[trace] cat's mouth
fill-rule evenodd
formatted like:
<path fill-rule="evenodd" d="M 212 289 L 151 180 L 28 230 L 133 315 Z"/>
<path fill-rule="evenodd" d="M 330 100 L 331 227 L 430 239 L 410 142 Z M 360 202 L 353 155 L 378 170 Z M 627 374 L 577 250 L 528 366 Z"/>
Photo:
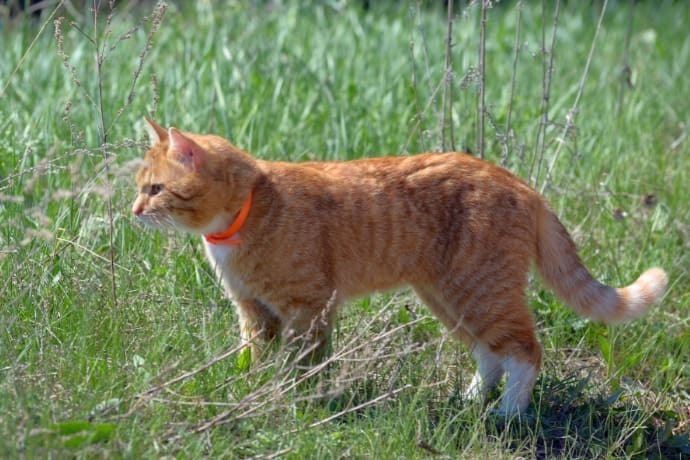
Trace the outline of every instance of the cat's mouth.
<path fill-rule="evenodd" d="M 152 212 L 142 212 L 136 216 L 138 221 L 144 225 L 144 226 L 153 228 L 158 230 L 171 228 L 175 226 L 175 222 L 173 220 L 169 215 L 165 215 L 160 213 Z"/>

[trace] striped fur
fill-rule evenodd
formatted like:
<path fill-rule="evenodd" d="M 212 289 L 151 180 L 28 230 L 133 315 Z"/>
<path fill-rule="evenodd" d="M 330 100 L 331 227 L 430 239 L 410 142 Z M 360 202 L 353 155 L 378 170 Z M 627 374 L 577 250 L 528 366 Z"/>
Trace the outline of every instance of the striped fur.
<path fill-rule="evenodd" d="M 150 121 L 148 127 L 153 143 L 137 176 L 138 195 L 132 210 L 143 222 L 156 226 L 172 225 L 200 235 L 221 232 L 229 225 L 252 190 L 252 207 L 239 236 L 243 243 L 237 246 L 215 246 L 204 241 L 207 257 L 237 306 L 242 338 L 251 344 L 253 358 L 259 358 L 265 342 L 277 337 L 302 337 L 318 356 L 324 352 L 338 305 L 348 298 L 409 284 L 455 337 L 471 346 L 479 367 L 467 393 L 481 398 L 505 373 L 509 373 L 502 409 L 508 415 L 525 409 L 541 363 L 541 352 L 524 294 L 528 271 L 533 261 L 546 282 L 578 313 L 607 323 L 635 319 L 662 296 L 668 279 L 662 269 L 650 269 L 630 286 L 616 290 L 595 281 L 581 263 L 570 236 L 541 196 L 510 172 L 466 154 L 454 153 L 368 159 L 345 162 L 312 162 L 296 164 L 257 160 L 220 137 L 162 129 Z"/>
<path fill-rule="evenodd" d="M 661 268 L 652 268 L 646 271 L 632 284 L 623 288 L 613 288 L 596 281 L 582 264 L 576 252 L 575 246 L 567 231 L 550 209 L 544 204 L 540 211 L 538 241 L 537 266 L 544 281 L 570 306 L 580 315 L 607 323 L 618 323 L 636 319 L 643 315 L 649 307 L 660 299 L 664 292 L 668 281 L 666 273 Z"/>

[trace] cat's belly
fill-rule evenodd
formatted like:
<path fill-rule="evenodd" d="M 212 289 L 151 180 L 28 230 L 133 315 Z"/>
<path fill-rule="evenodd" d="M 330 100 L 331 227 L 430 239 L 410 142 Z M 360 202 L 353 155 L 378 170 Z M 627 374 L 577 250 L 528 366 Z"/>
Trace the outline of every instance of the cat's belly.
<path fill-rule="evenodd" d="M 388 278 L 380 279 L 368 278 L 366 279 L 359 279 L 347 280 L 339 287 L 338 291 L 341 292 L 344 298 L 349 299 L 361 297 L 376 292 L 386 292 L 412 284 L 401 278 Z"/>

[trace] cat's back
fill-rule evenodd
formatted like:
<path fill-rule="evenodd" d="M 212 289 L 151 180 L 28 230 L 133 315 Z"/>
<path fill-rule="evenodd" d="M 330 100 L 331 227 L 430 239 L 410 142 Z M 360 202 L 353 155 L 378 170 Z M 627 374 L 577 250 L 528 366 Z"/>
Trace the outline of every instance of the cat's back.
<path fill-rule="evenodd" d="M 293 168 L 302 169 L 309 172 L 308 176 L 318 176 L 323 185 L 342 185 L 346 188 L 355 188 L 367 193 L 395 188 L 399 191 L 416 194 L 423 191 L 452 194 L 459 189 L 477 191 L 487 199 L 494 195 L 515 195 L 516 199 L 522 197 L 531 200 L 536 193 L 523 181 L 508 170 L 468 154 L 456 152 L 446 153 L 427 153 L 405 156 L 368 158 L 346 161 L 307 162 L 289 165 Z"/>
<path fill-rule="evenodd" d="M 343 161 L 318 161 L 299 163 L 300 166 L 322 172 L 334 180 L 341 179 L 372 179 L 385 180 L 391 178 L 404 177 L 424 171 L 434 174 L 458 173 L 462 170 L 469 171 L 480 166 L 484 162 L 464 153 L 450 152 L 448 153 L 423 153 L 414 155 L 374 157 Z M 451 167 L 459 168 L 451 171 Z"/>
<path fill-rule="evenodd" d="M 478 212 L 487 212 L 507 204 L 509 208 L 518 209 L 532 208 L 541 198 L 532 188 L 508 170 L 470 155 L 456 152 L 443 153 L 426 153 L 406 156 L 369 158 L 346 161 L 307 162 L 299 163 L 275 162 L 263 162 L 265 171 L 276 187 L 291 195 L 315 197 L 324 202 L 343 205 L 349 209 L 355 203 L 357 208 L 386 207 L 402 200 L 418 208 L 437 207 L 427 212 L 437 213 L 450 206 L 459 205 L 468 206 Z"/>

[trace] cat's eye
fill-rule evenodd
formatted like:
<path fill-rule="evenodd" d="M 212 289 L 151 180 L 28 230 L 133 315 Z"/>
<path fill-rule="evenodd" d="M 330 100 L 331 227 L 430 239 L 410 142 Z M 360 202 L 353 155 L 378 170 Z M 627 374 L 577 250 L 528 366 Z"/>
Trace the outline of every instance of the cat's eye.
<path fill-rule="evenodd" d="M 148 193 L 150 196 L 154 196 L 158 194 L 162 191 L 163 187 L 163 185 L 161 184 L 151 184 L 151 187 L 150 185 Z"/>

